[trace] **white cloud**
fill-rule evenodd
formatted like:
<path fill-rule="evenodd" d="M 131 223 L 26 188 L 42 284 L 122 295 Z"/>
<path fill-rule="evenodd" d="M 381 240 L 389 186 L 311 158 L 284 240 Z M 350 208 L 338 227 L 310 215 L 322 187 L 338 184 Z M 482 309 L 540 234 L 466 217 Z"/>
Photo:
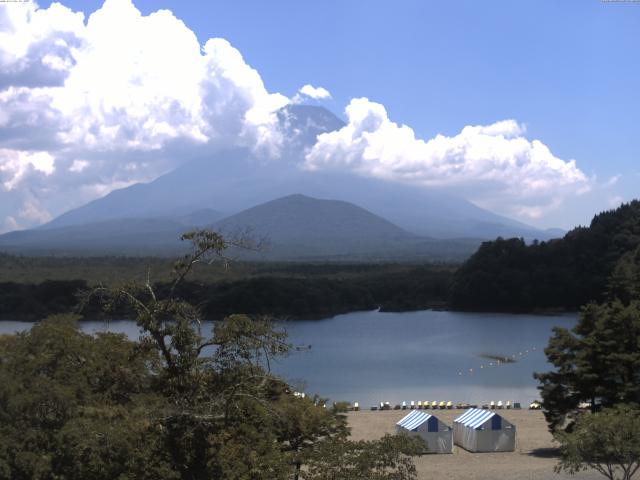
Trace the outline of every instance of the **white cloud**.
<path fill-rule="evenodd" d="M 13 6 L 0 6 L 0 130 L 0 176 L 5 190 L 22 188 L 33 172 L 48 175 L 47 184 L 35 182 L 28 186 L 32 194 L 56 203 L 52 195 L 57 192 L 60 205 L 76 206 L 63 199 L 63 188 L 86 192 L 100 184 L 99 192 L 124 184 L 154 178 L 190 155 L 202 155 L 224 146 L 237 145 L 258 149 L 272 155 L 277 153 L 282 140 L 274 112 L 291 101 L 287 97 L 267 91 L 258 72 L 247 65 L 239 51 L 222 38 L 209 39 L 201 46 L 195 34 L 168 10 L 161 10 L 145 16 L 128 0 L 106 0 L 102 7 L 87 17 L 56 3 L 45 9 L 39 8 L 35 2 Z M 25 205 L 22 216 L 14 207 L 9 213 L 0 207 L 0 215 L 9 214 L 17 224 L 27 224 L 36 218 Z M 43 168 L 43 151 L 60 167 L 55 175 Z M 174 145 L 179 143 L 181 155 L 176 154 Z"/>
<path fill-rule="evenodd" d="M 299 89 L 299 93 L 310 98 L 318 100 L 323 100 L 330 99 L 331 95 L 329 91 L 322 87 L 314 87 L 309 84 L 307 84 Z"/>
<path fill-rule="evenodd" d="M 411 127 L 396 124 L 389 119 L 383 105 L 360 98 L 352 100 L 345 110 L 349 123 L 340 130 L 320 135 L 317 143 L 306 155 L 306 168 L 311 169 L 349 169 L 363 175 L 427 186 L 456 187 L 478 204 L 505 213 L 532 218 L 539 218 L 547 211 L 558 207 L 566 196 L 583 194 L 591 188 L 591 181 L 577 167 L 574 160 L 566 161 L 554 156 L 546 145 L 538 140 L 529 140 L 524 137 L 525 128 L 513 120 L 505 120 L 486 126 L 465 126 L 459 134 L 452 137 L 441 135 L 427 141 L 417 138 Z"/>
<path fill-rule="evenodd" d="M 129 0 L 108 0 L 83 23 L 84 16 L 58 4 L 43 10 L 31 3 L 21 8 L 3 8 L 0 59 L 3 69 L 0 75 L 4 89 L 2 103 L 6 105 L 12 100 L 21 105 L 48 102 L 61 116 L 56 119 L 58 138 L 63 144 L 81 142 L 90 147 L 115 148 L 114 141 L 120 141 L 118 148 L 160 148 L 166 139 L 184 137 L 204 142 L 219 139 L 233 124 L 232 133 L 242 132 L 244 140 L 250 145 L 261 135 L 251 131 L 273 121 L 272 112 L 289 102 L 285 96 L 267 92 L 257 72 L 245 63 L 240 53 L 224 39 L 210 39 L 201 47 L 194 33 L 168 10 L 161 10 L 144 17 Z M 20 83 L 14 76 L 37 63 L 47 81 L 34 78 Z M 55 86 L 49 83 L 52 71 L 63 72 L 63 77 Z"/>
<path fill-rule="evenodd" d="M 12 86 L 33 86 L 60 85 L 64 78 L 64 74 L 73 64 L 73 52 L 80 42 L 78 35 L 84 27 L 82 13 L 75 13 L 56 2 L 46 10 L 38 9 L 34 2 L 22 5 L 3 5 L 0 9 L 0 87 Z"/>
<path fill-rule="evenodd" d="M 51 214 L 44 208 L 40 204 L 36 199 L 32 198 L 27 198 L 23 203 L 22 209 L 20 210 L 19 214 L 21 218 L 26 220 L 29 222 L 40 223 L 44 223 L 52 219 Z"/>
<path fill-rule="evenodd" d="M 5 149 L 0 149 L 0 179 L 5 190 L 9 191 L 15 189 L 28 175 L 33 173 L 48 176 L 52 174 L 55 170 L 55 158 L 47 152 L 36 152 L 20 151 Z"/>
<path fill-rule="evenodd" d="M 93 13 L 79 35 L 84 45 L 74 53 L 75 64 L 70 70 L 63 87 L 52 92 L 52 106 L 70 122 L 58 135 L 64 144 L 83 144 L 89 148 L 111 149 L 161 149 L 166 142 L 176 138 L 189 139 L 200 143 L 215 142 L 242 143 L 252 146 L 278 141 L 277 137 L 264 134 L 275 122 L 274 110 L 289 102 L 284 96 L 267 92 L 258 73 L 245 63 L 240 53 L 224 39 L 209 39 L 202 49 L 194 33 L 167 10 L 161 10 L 144 17 L 129 0 L 107 0 L 101 9 Z"/>
<path fill-rule="evenodd" d="M 608 198 L 608 203 L 611 208 L 616 208 L 621 205 L 624 201 L 623 197 L 619 195 L 618 195 L 613 196 Z"/>
<path fill-rule="evenodd" d="M 13 216 L 9 215 L 10 216 L 5 217 L 5 219 L 0 227 L 0 233 L 4 233 L 5 232 L 18 230 L 22 228 L 21 226 L 16 220 Z"/>
<path fill-rule="evenodd" d="M 83 171 L 90 164 L 87 161 L 79 159 L 74 159 L 71 165 L 68 169 L 70 172 L 79 173 Z"/>
<path fill-rule="evenodd" d="M 605 188 L 609 188 L 614 186 L 618 183 L 622 176 L 618 174 L 611 177 L 602 185 Z"/>
<path fill-rule="evenodd" d="M 252 148 L 274 157 L 285 142 L 274 112 L 288 103 L 304 99 L 323 100 L 331 98 L 330 92 L 321 86 L 304 85 L 292 99 L 267 90 L 259 73 L 246 63 L 240 52 L 223 38 L 211 38 L 201 45 L 193 31 L 166 9 L 145 16 L 128 0 L 106 0 L 101 8 L 86 17 L 56 2 L 44 10 L 34 2 L 17 5 L 0 5 L 0 219 L 5 219 L 1 228 L 28 227 L 113 190 L 140 181 L 148 181 L 191 158 L 203 157 L 225 146 L 237 145 Z M 542 142 L 525 138 L 525 127 L 512 119 L 485 126 L 467 126 L 453 138 L 440 135 L 428 141 L 418 139 L 411 128 L 391 122 L 383 105 L 357 98 L 347 107 L 348 125 L 339 131 L 321 135 L 302 166 L 309 169 L 346 168 L 364 175 L 430 186 L 455 187 L 482 206 L 530 218 L 539 217 L 560 205 L 565 197 L 586 191 L 592 184 L 573 162 L 556 158 Z"/>

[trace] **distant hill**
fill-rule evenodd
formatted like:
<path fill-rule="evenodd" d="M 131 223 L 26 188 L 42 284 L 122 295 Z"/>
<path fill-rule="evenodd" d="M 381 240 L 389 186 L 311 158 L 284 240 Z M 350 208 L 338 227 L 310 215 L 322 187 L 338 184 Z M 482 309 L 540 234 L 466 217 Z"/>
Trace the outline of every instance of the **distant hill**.
<path fill-rule="evenodd" d="M 483 243 L 479 250 L 463 264 L 454 277 L 451 302 L 454 308 L 480 310 L 525 310 L 565 309 L 574 310 L 590 301 L 601 301 L 608 287 L 608 280 L 619 259 L 640 246 L 640 201 L 635 200 L 614 210 L 603 212 L 594 217 L 589 227 L 579 227 L 567 233 L 563 238 L 529 245 L 518 239 L 504 239 Z"/>
<path fill-rule="evenodd" d="M 294 194 L 262 204 L 226 218 L 214 224 L 214 229 L 231 234 L 248 228 L 258 237 L 268 238 L 267 250 L 257 257 L 272 259 L 299 259 L 312 260 L 321 258 L 344 259 L 385 259 L 420 258 L 434 260 L 460 260 L 467 257 L 481 242 L 475 239 L 445 241 L 421 237 L 406 231 L 386 220 L 356 205 L 344 201 L 315 199 L 301 194 Z"/>
<path fill-rule="evenodd" d="M 248 231 L 257 239 L 267 238 L 267 249 L 257 252 L 235 251 L 231 254 L 247 259 L 260 260 L 289 260 L 348 259 L 352 260 L 421 258 L 431 260 L 459 261 L 469 256 L 481 242 L 476 239 L 445 241 L 419 237 L 364 209 L 348 202 L 318 199 L 296 194 L 261 204 L 215 222 L 219 215 L 214 211 L 204 210 L 185 216 L 145 219 L 129 218 L 51 228 L 14 232 L 0 236 L 0 251 L 44 255 L 151 255 L 170 256 L 180 254 L 185 247 L 179 240 L 180 234 L 193 227 L 209 227 L 220 231 L 231 237 L 237 233 Z"/>
<path fill-rule="evenodd" d="M 24 231 L 11 232 L 0 236 L 0 252 L 40 255 L 68 255 L 72 256 L 87 255 L 173 255 L 181 248 L 179 236 L 188 229 L 185 225 L 170 219 L 144 219 L 128 218 L 48 229 L 36 229 Z"/>
<path fill-rule="evenodd" d="M 299 193 L 312 197 L 337 199 L 355 204 L 391 222 L 408 232 L 418 235 L 442 239 L 455 238 L 493 239 L 498 236 L 546 239 L 557 236 L 557 232 L 544 231 L 491 212 L 444 191 L 365 177 L 343 171 L 311 172 L 303 168 L 305 149 L 312 145 L 319 134 L 341 128 L 345 123 L 323 107 L 303 105 L 290 105 L 278 112 L 279 125 L 285 141 L 277 158 L 263 157 L 250 150 L 238 148 L 217 152 L 208 157 L 189 162 L 147 184 L 137 184 L 112 192 L 104 197 L 61 215 L 39 229 L 48 229 L 128 218 L 176 217 L 207 208 L 231 215 L 277 198 Z"/>
<path fill-rule="evenodd" d="M 0 252 L 45 255 L 162 255 L 173 255 L 185 248 L 179 240 L 181 234 L 191 229 L 210 225 L 221 218 L 223 214 L 210 209 L 202 209 L 189 214 L 172 217 L 137 218 L 123 218 L 55 228 L 39 229 L 11 232 L 0 236 Z"/>
<path fill-rule="evenodd" d="M 353 253 L 359 254 L 373 252 L 381 253 L 395 244 L 415 243 L 420 238 L 407 232 L 388 221 L 366 210 L 348 202 L 333 200 L 321 200 L 298 194 L 294 194 L 262 204 L 226 218 L 214 224 L 214 229 L 224 232 L 238 231 L 248 227 L 259 237 L 267 237 L 271 244 L 269 249 L 290 255 L 294 249 L 300 255 L 308 256 Z"/>

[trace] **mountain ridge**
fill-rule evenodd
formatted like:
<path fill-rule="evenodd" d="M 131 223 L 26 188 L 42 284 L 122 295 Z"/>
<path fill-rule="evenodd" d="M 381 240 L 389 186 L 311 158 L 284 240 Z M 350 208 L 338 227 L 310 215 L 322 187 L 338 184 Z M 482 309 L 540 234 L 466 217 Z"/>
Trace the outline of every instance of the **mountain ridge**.
<path fill-rule="evenodd" d="M 64 213 L 38 229 L 42 230 L 109 220 L 132 218 L 154 218 L 164 216 L 183 216 L 204 208 L 211 208 L 228 216 L 283 196 L 300 193 L 316 198 L 330 198 L 355 204 L 415 235 L 444 239 L 449 238 L 471 238 L 492 239 L 498 236 L 545 239 L 557 236 L 558 232 L 541 230 L 481 208 L 468 201 L 440 189 L 432 189 L 378 179 L 341 171 L 308 171 L 303 166 L 304 154 L 319 134 L 341 128 L 345 123 L 323 107 L 306 105 L 291 105 L 278 112 L 281 133 L 286 140 L 277 158 L 266 158 L 247 148 L 235 148 L 219 151 L 208 157 L 190 161 L 148 183 L 134 185 L 111 192 L 106 196 Z"/>
<path fill-rule="evenodd" d="M 183 232 L 191 228 L 214 228 L 232 239 L 236 233 L 249 231 L 254 239 L 266 238 L 269 242 L 269 249 L 257 253 L 234 250 L 233 254 L 249 260 L 390 259 L 461 260 L 471 254 L 480 243 L 480 239 L 438 240 L 415 235 L 357 205 L 339 200 L 319 199 L 300 194 L 294 194 L 263 203 L 211 223 L 209 210 L 199 217 L 200 222 L 186 222 L 184 217 L 160 217 L 149 219 L 130 218 L 10 233 L 0 236 L 0 250 L 11 253 L 70 255 L 151 255 L 172 256 L 180 253 L 185 246 L 178 240 Z"/>

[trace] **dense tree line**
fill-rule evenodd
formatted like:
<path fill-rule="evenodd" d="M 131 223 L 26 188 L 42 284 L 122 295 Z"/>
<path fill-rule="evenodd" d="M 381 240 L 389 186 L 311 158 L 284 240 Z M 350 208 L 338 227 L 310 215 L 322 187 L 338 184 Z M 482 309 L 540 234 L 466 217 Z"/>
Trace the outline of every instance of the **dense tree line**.
<path fill-rule="evenodd" d="M 566 234 L 564 238 L 527 245 L 523 239 L 501 239 L 483 243 L 477 252 L 455 272 L 451 293 L 451 304 L 456 309 L 523 311 L 558 309 L 575 310 L 590 301 L 602 301 L 609 277 L 619 259 L 640 244 L 640 201 L 634 201 L 595 216 L 589 227 L 579 227 Z"/>
<path fill-rule="evenodd" d="M 52 314 L 72 311 L 78 303 L 78 293 L 88 289 L 87 283 L 83 280 L 61 280 L 57 281 L 46 281 L 36 284 L 26 284 L 11 282 L 0 283 L 0 319 L 27 320 L 37 320 Z"/>
<path fill-rule="evenodd" d="M 378 267 L 363 268 L 345 273 L 345 267 L 323 267 L 309 266 L 310 270 L 321 269 L 327 276 L 316 273 L 304 276 L 302 267 L 295 271 L 228 281 L 206 282 L 184 281 L 176 293 L 182 298 L 199 306 L 207 319 L 218 319 L 239 311 L 254 315 L 262 314 L 294 319 L 307 318 L 319 318 L 352 311 L 379 308 L 390 311 L 416 310 L 446 304 L 452 273 L 450 268 L 433 266 L 404 268 L 396 271 Z M 34 320 L 56 313 L 76 312 L 77 294 L 91 288 L 85 280 L 50 280 L 41 283 L 29 284 L 10 282 L 0 283 L 0 318 Z M 89 304 L 82 313 L 89 318 L 103 314 L 97 305 Z M 159 282 L 153 284 L 160 292 L 165 292 L 171 285 Z M 130 317 L 132 313 L 123 309 L 113 313 L 122 317 Z"/>
<path fill-rule="evenodd" d="M 94 256 L 90 257 L 58 256 L 33 256 L 13 255 L 0 252 L 0 282 L 37 283 L 44 279 L 53 280 L 71 280 L 82 279 L 93 285 L 100 283 L 110 285 L 119 283 L 124 279 L 139 281 L 150 279 L 153 283 L 162 282 L 170 275 L 173 267 L 174 258 L 154 257 Z M 425 262 L 417 260 L 410 262 L 372 261 L 327 261 L 249 261 L 237 259 L 230 255 L 230 266 L 218 263 L 195 266 L 189 277 L 191 281 L 210 284 L 222 281 L 232 281 L 260 277 L 310 278 L 342 279 L 405 273 L 424 266 Z M 458 264 L 426 263 L 433 271 L 441 269 L 453 270 Z"/>

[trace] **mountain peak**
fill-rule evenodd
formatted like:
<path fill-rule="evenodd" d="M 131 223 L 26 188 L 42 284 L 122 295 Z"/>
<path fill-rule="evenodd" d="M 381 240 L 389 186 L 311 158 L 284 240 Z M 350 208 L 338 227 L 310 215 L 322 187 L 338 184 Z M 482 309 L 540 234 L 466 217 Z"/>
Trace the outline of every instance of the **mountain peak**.
<path fill-rule="evenodd" d="M 300 104 L 290 104 L 277 111 L 277 115 L 280 127 L 284 133 L 285 137 L 289 139 L 294 147 L 298 147 L 302 146 L 306 147 L 314 145 L 318 135 L 341 129 L 346 124 L 326 108 L 319 106 Z"/>
<path fill-rule="evenodd" d="M 288 195 L 272 200 L 272 202 L 307 202 L 311 203 L 314 202 L 331 201 L 329 200 L 325 200 L 316 198 L 300 193 L 295 193 Z"/>

